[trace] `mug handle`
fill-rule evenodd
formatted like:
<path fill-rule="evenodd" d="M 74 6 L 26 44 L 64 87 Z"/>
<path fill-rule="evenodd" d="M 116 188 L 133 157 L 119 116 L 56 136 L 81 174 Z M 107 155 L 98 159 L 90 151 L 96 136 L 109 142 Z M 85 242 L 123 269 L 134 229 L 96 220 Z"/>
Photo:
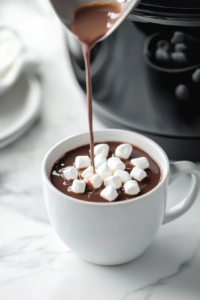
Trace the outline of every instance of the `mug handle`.
<path fill-rule="evenodd" d="M 170 170 L 169 185 L 180 176 L 186 174 L 191 174 L 191 183 L 188 194 L 187 195 L 180 203 L 174 206 L 167 211 L 165 213 L 163 223 L 164 224 L 168 223 L 174 220 L 182 215 L 189 210 L 194 203 L 199 193 L 200 181 L 200 173 L 198 169 L 194 163 L 187 161 L 180 161 L 182 162 L 178 162 L 172 163 L 170 165 Z"/>

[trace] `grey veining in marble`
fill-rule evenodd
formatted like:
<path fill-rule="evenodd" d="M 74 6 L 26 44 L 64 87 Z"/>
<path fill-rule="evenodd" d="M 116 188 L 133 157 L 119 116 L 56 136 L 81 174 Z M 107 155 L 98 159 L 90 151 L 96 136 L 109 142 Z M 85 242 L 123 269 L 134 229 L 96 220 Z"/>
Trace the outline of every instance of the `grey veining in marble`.
<path fill-rule="evenodd" d="M 109 267 L 92 265 L 81 260 L 62 243 L 53 231 L 48 219 L 44 203 L 41 179 L 41 162 L 47 150 L 57 142 L 69 135 L 88 131 L 87 114 L 84 96 L 74 79 L 66 52 L 61 28 L 45 1 L 41 1 L 41 7 L 36 9 L 41 17 L 47 7 L 49 23 L 52 17 L 52 35 L 55 34 L 56 44 L 53 53 L 41 68 L 41 82 L 43 89 L 43 104 L 42 115 L 33 128 L 18 141 L 0 151 L 0 300 L 47 300 L 146 300 L 200 300 L 200 197 L 190 211 L 181 218 L 162 227 L 155 240 L 146 252 L 136 260 L 124 265 Z M 185 176 L 176 181 L 170 188 L 168 206 L 178 203 L 187 191 L 190 181 L 189 177 Z M 100 129 L 105 127 L 94 117 L 94 129 Z M 31 5 L 35 2 L 30 0 Z"/>

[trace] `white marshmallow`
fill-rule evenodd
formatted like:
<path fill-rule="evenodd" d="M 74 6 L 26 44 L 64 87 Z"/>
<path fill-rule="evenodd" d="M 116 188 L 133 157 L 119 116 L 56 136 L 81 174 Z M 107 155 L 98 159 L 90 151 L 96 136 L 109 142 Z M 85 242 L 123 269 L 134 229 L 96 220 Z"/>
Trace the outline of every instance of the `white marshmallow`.
<path fill-rule="evenodd" d="M 84 180 L 91 188 L 96 189 L 100 188 L 102 185 L 103 180 L 101 176 L 97 174 L 87 174 L 84 179 Z"/>
<path fill-rule="evenodd" d="M 94 159 L 95 167 L 97 168 L 101 166 L 102 164 L 107 162 L 107 161 L 106 157 L 102 154 L 98 154 Z"/>
<path fill-rule="evenodd" d="M 100 196 L 106 200 L 110 201 L 111 202 L 117 199 L 118 195 L 117 191 L 116 190 L 113 186 L 107 186 L 105 189 L 104 188 L 100 194 Z"/>
<path fill-rule="evenodd" d="M 100 175 L 103 179 L 103 180 L 108 177 L 113 175 L 112 174 L 112 173 L 107 163 L 105 163 L 100 166 L 100 167 L 96 169 L 96 173 Z"/>
<path fill-rule="evenodd" d="M 147 158 L 145 157 L 139 157 L 141 158 L 136 158 L 131 160 L 131 164 L 136 167 L 140 167 L 139 168 L 144 170 L 148 168 L 149 168 L 149 163 Z"/>
<path fill-rule="evenodd" d="M 112 157 L 108 159 L 108 162 L 107 162 L 112 172 L 113 175 L 117 170 L 123 170 L 124 172 L 125 168 L 125 164 L 119 159 L 121 158 L 116 157 Z"/>
<path fill-rule="evenodd" d="M 120 161 L 121 163 L 121 159 L 119 157 L 113 156 L 114 157 L 110 157 L 107 162 L 109 164 L 111 164 L 115 161 Z"/>
<path fill-rule="evenodd" d="M 75 179 L 73 182 L 72 186 L 71 187 L 71 191 L 77 194 L 81 194 L 85 193 L 86 183 L 84 181 Z"/>
<path fill-rule="evenodd" d="M 81 174 L 81 177 L 84 179 L 87 174 L 92 174 L 93 172 L 93 168 L 94 167 L 90 166 L 88 168 L 84 170 Z"/>
<path fill-rule="evenodd" d="M 86 168 L 90 166 L 91 166 L 91 161 L 89 157 L 90 156 L 77 156 L 75 160 L 75 166 L 77 169 L 81 169 Z"/>
<path fill-rule="evenodd" d="M 111 177 L 107 177 L 104 181 L 104 186 L 106 187 L 110 185 L 114 187 L 115 189 L 119 189 L 121 186 L 122 185 L 121 178 L 120 176 L 109 176 Z"/>
<path fill-rule="evenodd" d="M 122 183 L 125 183 L 133 179 L 132 178 L 131 175 L 126 171 L 118 170 L 114 173 L 115 177 L 116 175 L 120 176 Z"/>
<path fill-rule="evenodd" d="M 143 170 L 137 167 L 134 167 L 131 172 L 130 174 L 132 177 L 134 179 L 140 182 L 141 181 L 145 178 L 147 177 L 147 173 Z"/>
<path fill-rule="evenodd" d="M 95 146 L 94 149 L 94 154 L 95 156 L 99 154 L 101 154 L 105 156 L 106 157 L 108 156 L 109 150 L 109 145 L 105 144 L 99 144 Z"/>
<path fill-rule="evenodd" d="M 123 159 L 128 159 L 130 156 L 132 152 L 133 148 L 130 144 L 122 144 L 118 146 L 115 151 L 115 156 L 119 157 Z"/>
<path fill-rule="evenodd" d="M 69 167 L 65 169 L 61 172 L 63 172 L 63 176 L 66 178 L 64 179 L 71 180 L 77 179 L 78 175 L 78 172 L 75 167 Z"/>
<path fill-rule="evenodd" d="M 135 180 L 131 180 L 131 181 L 126 182 L 124 186 L 125 193 L 129 195 L 137 195 L 140 191 L 140 189 L 137 182 Z"/>

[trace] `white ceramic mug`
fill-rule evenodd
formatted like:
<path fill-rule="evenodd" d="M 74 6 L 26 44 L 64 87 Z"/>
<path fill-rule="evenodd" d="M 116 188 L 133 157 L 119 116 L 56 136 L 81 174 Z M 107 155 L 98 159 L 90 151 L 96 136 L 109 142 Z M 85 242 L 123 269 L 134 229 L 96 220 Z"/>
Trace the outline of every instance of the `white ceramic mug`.
<path fill-rule="evenodd" d="M 197 168 L 192 162 L 184 161 L 169 164 L 168 158 L 160 146 L 151 140 L 139 134 L 130 131 L 109 129 L 94 133 L 95 142 L 98 143 L 109 141 L 119 141 L 133 144 L 146 151 L 161 166 L 163 174 L 161 182 L 152 190 L 146 194 L 133 199 L 120 202 L 106 203 L 97 203 L 84 201 L 73 198 L 62 193 L 53 186 L 50 180 L 50 173 L 53 165 L 63 154 L 73 149 L 89 143 L 89 133 L 68 137 L 54 146 L 46 155 L 44 159 L 42 169 L 45 201 L 50 220 L 55 230 L 64 243 L 69 247 L 80 257 L 85 260 L 96 264 L 109 265 L 113 265 L 125 263 L 134 259 L 143 253 L 151 243 L 158 231 L 161 225 L 169 222 L 179 217 L 187 211 L 193 204 L 199 192 L 200 180 L 200 174 Z M 191 174 L 191 185 L 187 195 L 179 204 L 166 211 L 166 203 L 169 185 L 178 177 L 184 174 Z"/>

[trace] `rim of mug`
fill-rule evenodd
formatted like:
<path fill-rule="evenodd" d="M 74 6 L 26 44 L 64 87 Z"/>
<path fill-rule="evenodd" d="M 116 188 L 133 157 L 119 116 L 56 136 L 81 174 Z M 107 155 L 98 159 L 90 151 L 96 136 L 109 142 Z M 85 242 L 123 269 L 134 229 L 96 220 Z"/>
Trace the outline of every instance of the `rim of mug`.
<path fill-rule="evenodd" d="M 119 132 L 123 133 L 124 132 L 133 133 L 149 142 L 161 152 L 165 160 L 166 164 L 166 170 L 164 173 L 162 169 L 163 174 L 162 178 L 158 185 L 144 195 L 123 201 L 111 202 L 93 202 L 81 200 L 70 196 L 63 193 L 54 186 L 51 181 L 46 171 L 46 167 L 47 161 L 52 152 L 56 150 L 59 147 L 71 139 L 80 137 L 84 135 L 88 136 L 89 132 L 85 132 L 80 134 L 71 135 L 68 137 L 63 139 L 59 142 L 54 145 L 46 154 L 43 160 L 42 165 L 42 176 L 46 183 L 52 190 L 68 200 L 76 202 L 80 204 L 89 205 L 103 206 L 118 205 L 124 205 L 127 203 L 138 201 L 143 199 L 147 197 L 158 189 L 162 187 L 166 180 L 169 173 L 169 160 L 164 150 L 155 142 L 149 138 L 133 131 L 117 129 L 104 129 L 102 130 L 94 131 L 94 135 L 96 133 L 102 134 L 100 133 L 109 132 Z M 156 160 L 154 157 L 152 159 Z"/>

